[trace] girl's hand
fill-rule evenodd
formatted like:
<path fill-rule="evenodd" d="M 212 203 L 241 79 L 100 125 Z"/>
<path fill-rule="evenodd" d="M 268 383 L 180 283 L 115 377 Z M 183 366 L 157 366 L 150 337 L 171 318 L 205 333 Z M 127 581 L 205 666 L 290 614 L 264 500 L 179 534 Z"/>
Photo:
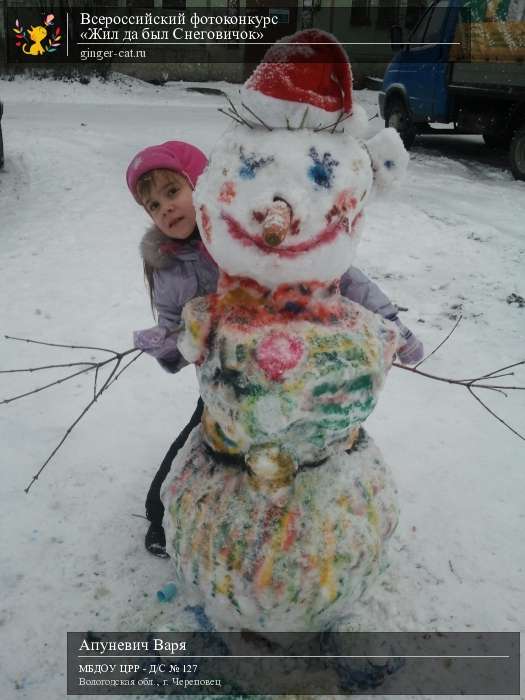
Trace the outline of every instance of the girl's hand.
<path fill-rule="evenodd" d="M 173 331 L 161 326 L 157 326 L 150 328 L 133 332 L 134 347 L 139 349 L 149 354 L 157 359 L 169 359 L 180 356 L 177 348 L 177 343 L 179 334 L 177 330 Z"/>
<path fill-rule="evenodd" d="M 145 352 L 149 352 L 160 348 L 165 340 L 167 333 L 167 329 L 159 326 L 156 326 L 151 328 L 142 330 L 134 331 L 133 336 L 134 347 L 139 349 Z"/>
<path fill-rule="evenodd" d="M 422 361 L 424 354 L 424 349 L 423 344 L 412 331 L 405 326 L 396 317 L 395 322 L 400 332 L 400 339 L 401 345 L 397 352 L 400 362 L 405 365 L 412 365 Z"/>

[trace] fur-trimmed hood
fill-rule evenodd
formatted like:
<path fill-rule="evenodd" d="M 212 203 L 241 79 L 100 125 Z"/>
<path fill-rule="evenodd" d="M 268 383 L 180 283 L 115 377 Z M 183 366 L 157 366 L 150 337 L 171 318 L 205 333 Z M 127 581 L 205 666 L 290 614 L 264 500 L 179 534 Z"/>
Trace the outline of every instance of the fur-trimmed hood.
<path fill-rule="evenodd" d="M 174 263 L 174 259 L 187 260 L 191 260 L 202 254 L 204 247 L 199 237 L 193 234 L 189 240 L 181 241 L 177 241 L 166 236 L 154 225 L 151 225 L 147 230 L 140 244 L 140 251 L 142 259 L 153 268 L 159 270 L 171 267 Z"/>
<path fill-rule="evenodd" d="M 146 277 L 151 294 L 152 302 L 157 312 L 159 326 L 154 329 L 154 337 L 158 339 L 158 333 L 164 333 L 164 340 L 155 355 L 165 369 L 171 372 L 178 371 L 185 363 L 177 347 L 177 334 L 180 330 L 183 307 L 192 299 L 216 293 L 219 272 L 218 267 L 207 251 L 201 240 L 197 228 L 192 236 L 181 242 L 165 236 L 156 226 L 150 226 L 140 243 L 140 251 L 144 262 L 150 269 L 145 268 Z M 150 341 L 152 328 L 145 331 Z M 171 331 L 166 336 L 165 329 Z"/>

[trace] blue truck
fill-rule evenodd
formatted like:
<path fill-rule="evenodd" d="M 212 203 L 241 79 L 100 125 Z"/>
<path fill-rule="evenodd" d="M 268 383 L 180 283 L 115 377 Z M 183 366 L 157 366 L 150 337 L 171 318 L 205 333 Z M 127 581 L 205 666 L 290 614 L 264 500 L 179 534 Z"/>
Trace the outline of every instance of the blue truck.
<path fill-rule="evenodd" d="M 379 109 L 386 126 L 396 127 L 407 149 L 411 147 L 418 134 L 429 133 L 464 134 L 481 134 L 488 147 L 508 149 L 511 170 L 516 179 L 525 180 L 525 0 L 435 0 L 405 40 L 401 26 L 391 27 L 391 39 L 394 56 L 386 71 L 379 97 Z"/>

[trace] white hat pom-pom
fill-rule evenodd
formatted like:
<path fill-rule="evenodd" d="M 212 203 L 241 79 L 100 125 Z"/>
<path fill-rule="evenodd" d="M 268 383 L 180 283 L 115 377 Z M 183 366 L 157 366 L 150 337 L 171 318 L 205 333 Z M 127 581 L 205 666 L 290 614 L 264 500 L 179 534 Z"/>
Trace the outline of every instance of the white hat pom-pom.
<path fill-rule="evenodd" d="M 392 128 L 386 128 L 381 131 L 372 138 L 366 142 L 366 148 L 371 158 L 374 175 L 374 182 L 378 189 L 383 190 L 398 186 L 403 180 L 406 174 L 407 167 L 409 160 L 409 156 L 397 131 Z"/>

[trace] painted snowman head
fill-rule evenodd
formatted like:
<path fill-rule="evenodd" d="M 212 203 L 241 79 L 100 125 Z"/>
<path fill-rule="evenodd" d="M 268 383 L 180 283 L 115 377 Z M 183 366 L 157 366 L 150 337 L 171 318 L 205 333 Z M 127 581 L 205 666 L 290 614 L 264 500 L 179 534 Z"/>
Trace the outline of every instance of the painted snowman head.
<path fill-rule="evenodd" d="M 367 131 L 367 119 L 364 110 L 352 102 L 352 76 L 346 53 L 333 36 L 318 30 L 307 30 L 284 39 L 273 46 L 241 90 L 241 106 L 233 108 L 238 122 L 224 136 L 211 155 L 209 167 L 199 180 L 195 193 L 195 202 L 203 241 L 221 269 L 232 275 L 248 277 L 269 288 L 309 280 L 329 281 L 340 277 L 352 264 L 364 206 L 375 180 L 387 182 L 398 179 L 406 167 L 408 157 L 396 132 L 389 128 L 365 144 L 357 139 Z"/>

